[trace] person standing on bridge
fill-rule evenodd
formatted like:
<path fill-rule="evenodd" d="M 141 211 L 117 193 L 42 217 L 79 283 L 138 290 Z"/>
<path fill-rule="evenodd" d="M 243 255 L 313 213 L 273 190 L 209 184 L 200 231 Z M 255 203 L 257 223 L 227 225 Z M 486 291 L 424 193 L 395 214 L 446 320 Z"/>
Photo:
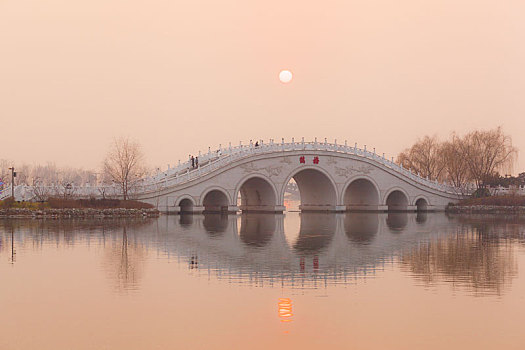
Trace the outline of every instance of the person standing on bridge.
<path fill-rule="evenodd" d="M 195 168 L 195 159 L 192 155 L 191 157 L 191 164 L 192 168 Z"/>
<path fill-rule="evenodd" d="M 195 157 L 195 168 L 198 168 L 198 157 Z"/>

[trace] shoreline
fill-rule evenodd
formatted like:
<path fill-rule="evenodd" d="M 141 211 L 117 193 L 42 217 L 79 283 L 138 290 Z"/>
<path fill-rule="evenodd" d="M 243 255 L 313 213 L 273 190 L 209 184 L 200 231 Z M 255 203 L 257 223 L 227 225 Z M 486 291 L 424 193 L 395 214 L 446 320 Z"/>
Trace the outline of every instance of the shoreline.
<path fill-rule="evenodd" d="M 525 206 L 509 206 L 487 205 L 456 205 L 452 206 L 448 206 L 445 210 L 446 213 L 461 214 L 510 214 L 525 215 Z"/>
<path fill-rule="evenodd" d="M 114 208 L 104 209 L 82 208 L 49 209 L 35 210 L 24 208 L 10 208 L 6 209 L 0 209 L 0 219 L 22 218 L 49 219 L 78 218 L 136 218 L 140 217 L 147 218 L 155 218 L 160 216 L 160 212 L 156 209 L 134 209 Z"/>
<path fill-rule="evenodd" d="M 0 219 L 21 218 L 43 218 L 50 219 L 73 218 L 136 218 L 138 217 L 157 218 L 162 214 L 156 209 L 136 209 L 114 208 L 99 209 L 89 208 L 39 209 L 38 210 L 25 208 L 9 208 L 7 209 L 0 209 Z M 454 205 L 446 208 L 444 213 L 455 214 L 502 214 L 525 215 L 525 206 L 508 206 L 486 205 Z"/>

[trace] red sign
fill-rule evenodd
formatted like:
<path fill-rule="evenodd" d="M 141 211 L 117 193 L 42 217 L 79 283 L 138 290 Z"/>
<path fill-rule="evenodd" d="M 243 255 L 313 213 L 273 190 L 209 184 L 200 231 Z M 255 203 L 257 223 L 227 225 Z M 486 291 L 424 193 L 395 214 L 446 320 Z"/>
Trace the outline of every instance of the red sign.
<path fill-rule="evenodd" d="M 313 158 L 313 163 L 315 164 L 319 164 L 319 156 L 318 158 L 317 156 Z"/>
<path fill-rule="evenodd" d="M 305 161 L 305 157 L 303 156 L 302 155 L 299 159 L 300 163 L 303 163 L 304 165 Z"/>

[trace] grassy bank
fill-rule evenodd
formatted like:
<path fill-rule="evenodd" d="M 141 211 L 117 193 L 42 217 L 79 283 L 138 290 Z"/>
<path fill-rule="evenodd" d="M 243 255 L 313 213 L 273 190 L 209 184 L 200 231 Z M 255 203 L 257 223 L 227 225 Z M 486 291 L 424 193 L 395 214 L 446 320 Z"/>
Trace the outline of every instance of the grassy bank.
<path fill-rule="evenodd" d="M 525 196 L 511 195 L 503 195 L 501 196 L 493 196 L 477 198 L 471 198 L 463 200 L 455 204 L 450 204 L 446 209 L 447 213 L 464 214 L 482 214 L 513 215 L 525 215 Z"/>
<path fill-rule="evenodd" d="M 0 209 L 23 209 L 34 210 L 57 209 L 150 209 L 155 207 L 153 205 L 137 201 L 131 200 L 105 199 L 74 199 L 54 198 L 50 198 L 45 202 L 16 202 L 11 199 L 0 201 Z"/>
<path fill-rule="evenodd" d="M 525 206 L 525 196 L 513 195 L 504 195 L 500 196 L 493 196 L 477 198 L 471 198 L 463 200 L 453 206 L 495 206 L 516 207 Z"/>

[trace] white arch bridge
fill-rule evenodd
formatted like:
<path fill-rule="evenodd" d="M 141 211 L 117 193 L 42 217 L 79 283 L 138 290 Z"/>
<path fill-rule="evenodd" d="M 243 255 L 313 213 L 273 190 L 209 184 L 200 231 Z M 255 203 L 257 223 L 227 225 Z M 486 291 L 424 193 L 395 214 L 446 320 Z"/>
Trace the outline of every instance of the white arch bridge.
<path fill-rule="evenodd" d="M 427 180 L 398 165 L 373 151 L 343 144 L 323 142 L 294 142 L 286 142 L 277 142 L 231 146 L 199 156 L 199 166 L 194 169 L 188 161 L 148 179 L 139 186 L 135 195 L 138 199 L 155 205 L 162 211 L 171 213 L 230 212 L 283 212 L 286 186 L 292 178 L 297 184 L 301 200 L 300 210 L 337 212 L 352 211 L 409 211 L 444 210 L 445 206 L 462 198 L 460 191 L 451 186 Z"/>

